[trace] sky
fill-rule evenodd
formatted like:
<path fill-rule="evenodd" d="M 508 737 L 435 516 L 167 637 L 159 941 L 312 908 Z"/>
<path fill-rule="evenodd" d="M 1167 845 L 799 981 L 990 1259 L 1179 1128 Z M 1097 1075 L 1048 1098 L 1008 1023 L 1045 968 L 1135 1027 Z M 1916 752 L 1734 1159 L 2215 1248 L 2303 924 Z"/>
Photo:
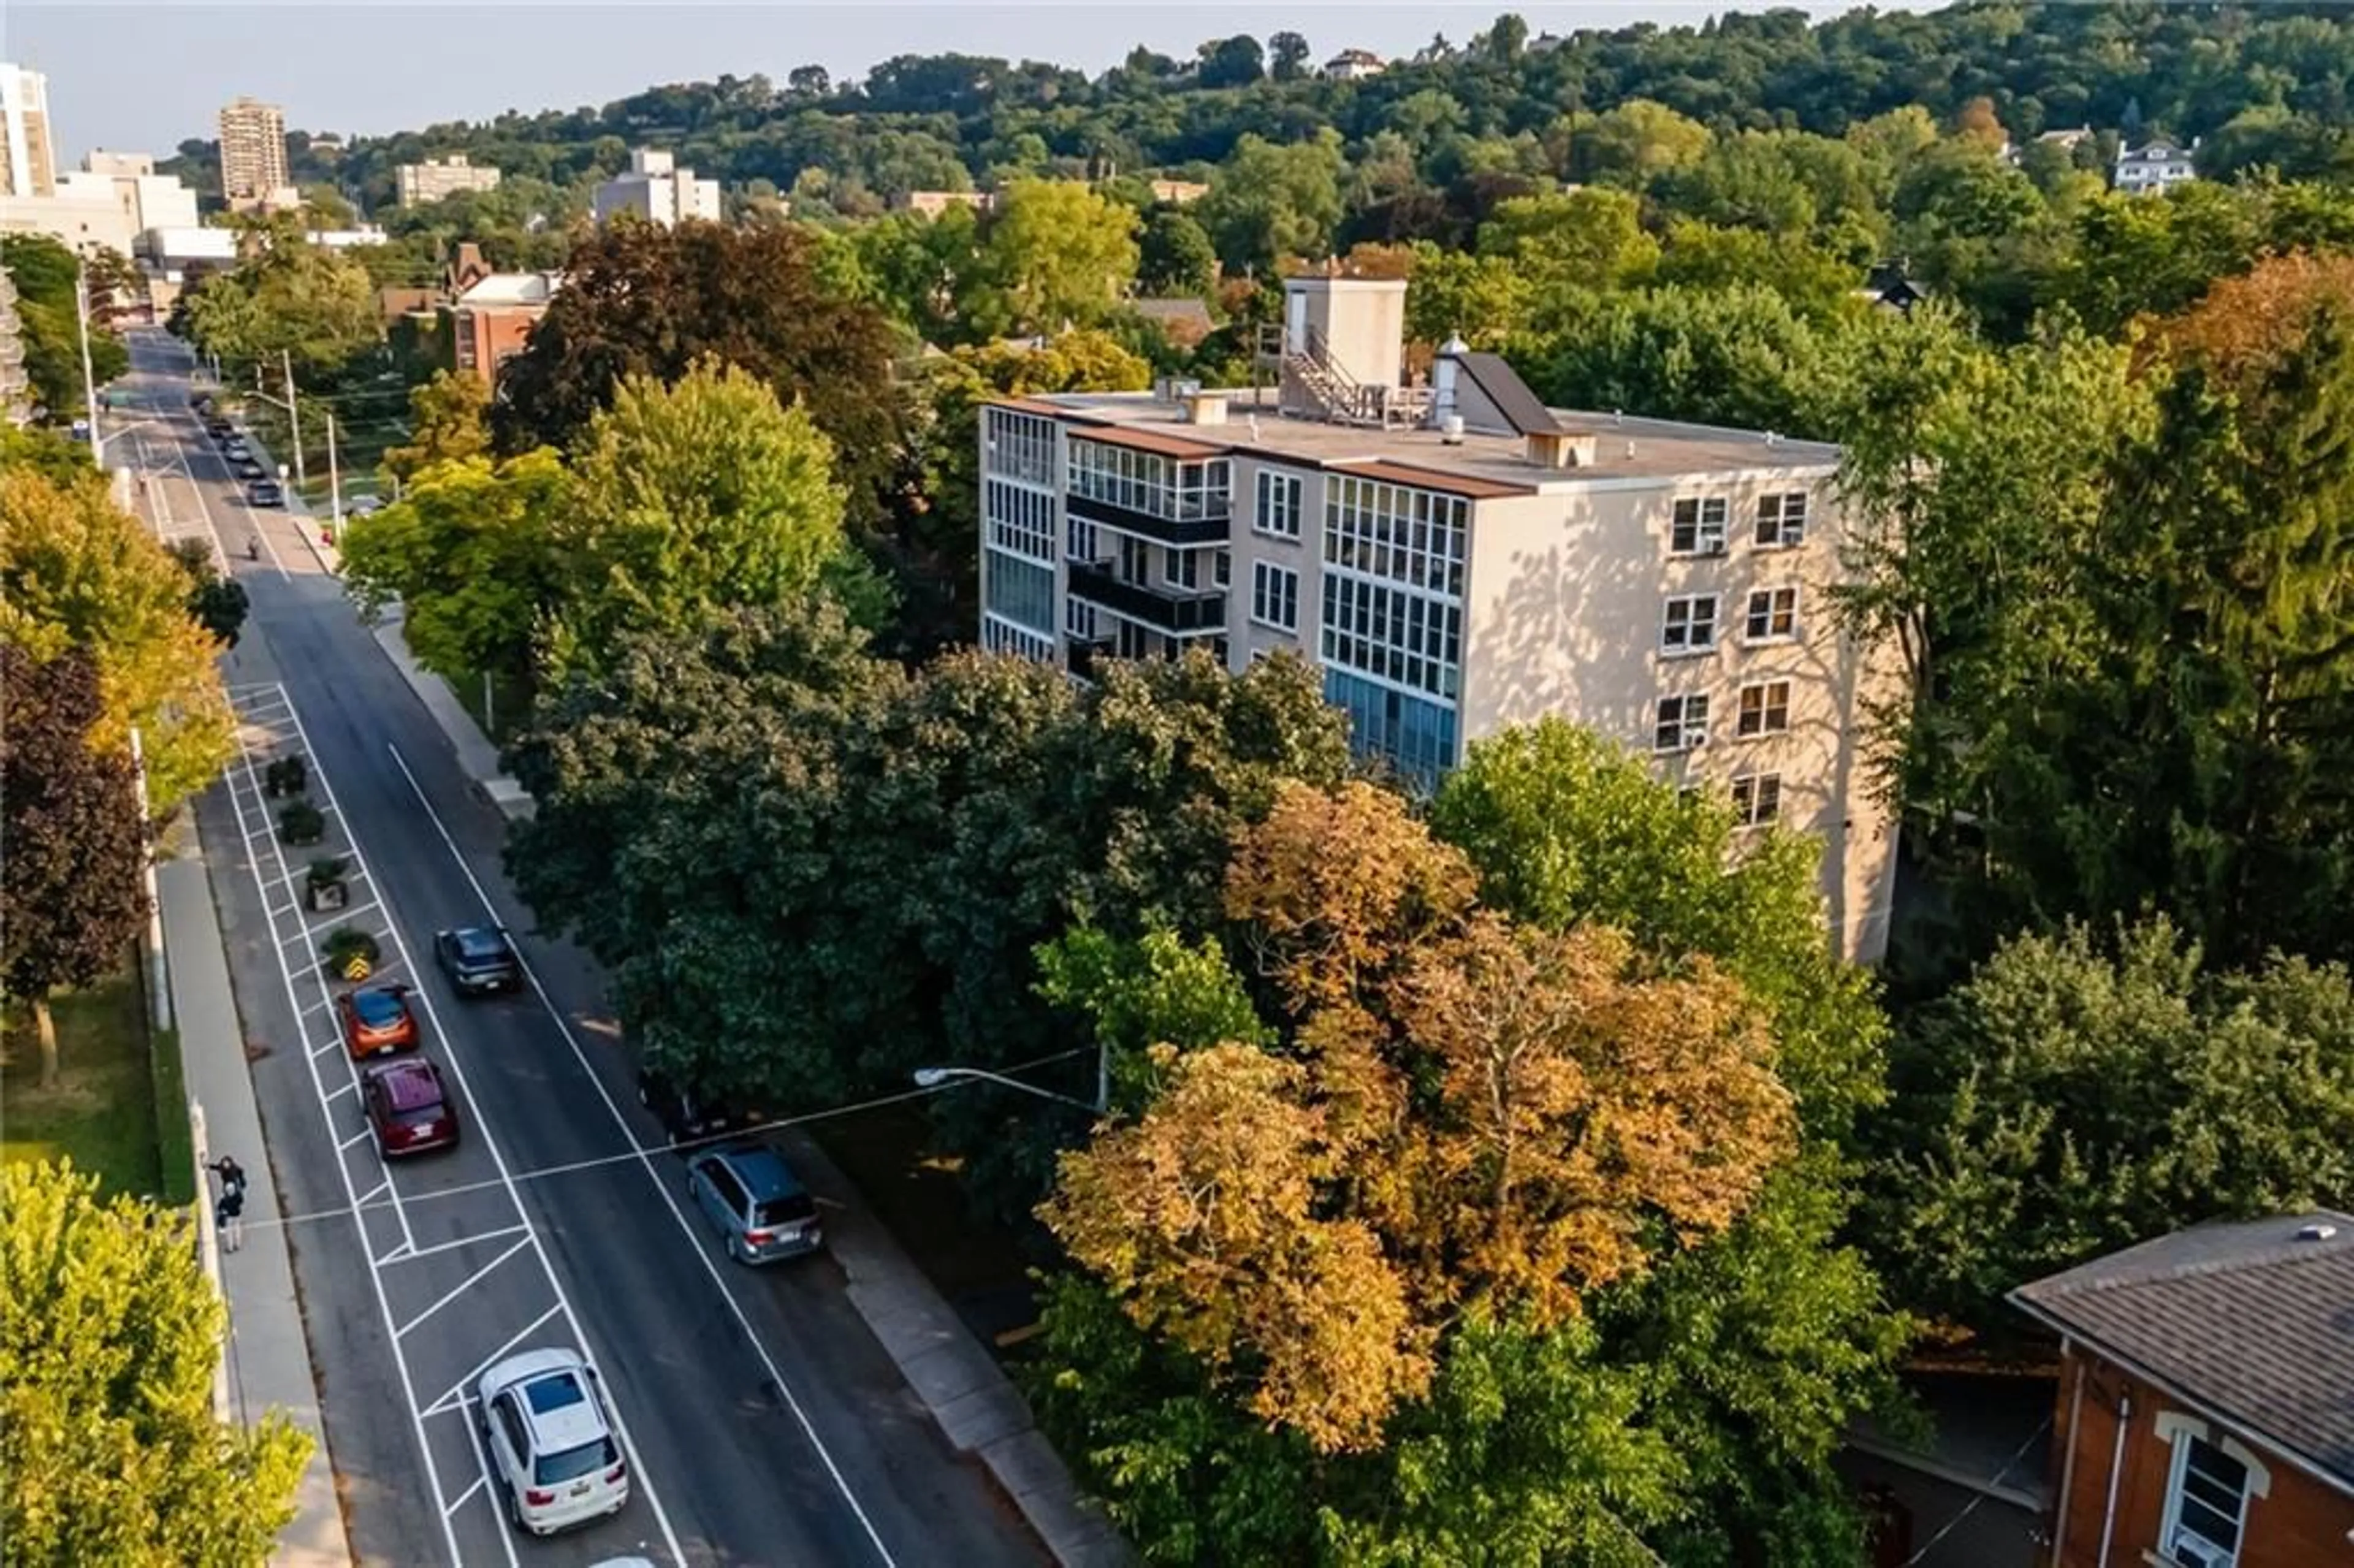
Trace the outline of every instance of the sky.
<path fill-rule="evenodd" d="M 1511 5 L 1505 0 L 1178 5 L 1129 0 L 1011 5 L 981 0 L 866 0 L 858 5 L 778 3 L 649 5 L 573 0 L 447 6 L 307 0 L 250 5 L 120 4 L 111 0 L 0 0 L 0 59 L 46 72 L 59 161 L 77 164 L 92 148 L 169 155 L 185 138 L 213 136 L 217 107 L 240 94 L 282 104 L 290 129 L 376 134 L 451 121 L 601 104 L 657 84 L 765 74 L 780 84 L 792 67 L 813 62 L 851 79 L 894 54 L 953 52 L 1044 59 L 1093 71 L 1113 65 L 1139 42 L 1182 58 L 1208 37 L 1299 30 L 1322 59 L 1346 47 L 1409 54 L 1439 32 L 1461 42 L 1505 10 L 1518 10 L 1534 33 L 1634 23 L 1696 24 L 1724 5 L 1691 0 L 1609 0 Z M 1846 7 L 1808 4 L 1818 15 Z"/>

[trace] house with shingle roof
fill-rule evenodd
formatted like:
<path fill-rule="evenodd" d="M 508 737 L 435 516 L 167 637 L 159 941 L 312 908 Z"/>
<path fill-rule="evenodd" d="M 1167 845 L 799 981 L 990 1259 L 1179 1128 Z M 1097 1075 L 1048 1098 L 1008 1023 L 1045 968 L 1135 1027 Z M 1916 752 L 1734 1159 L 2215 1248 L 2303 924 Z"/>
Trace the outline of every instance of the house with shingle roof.
<path fill-rule="evenodd" d="M 2354 1216 L 2326 1211 L 2196 1227 L 2126 1249 L 2014 1290 L 2010 1302 L 2062 1339 L 2061 1375 L 2056 1396 L 2047 1561 L 2056 1568 L 2307 1568 L 2354 1562 Z"/>

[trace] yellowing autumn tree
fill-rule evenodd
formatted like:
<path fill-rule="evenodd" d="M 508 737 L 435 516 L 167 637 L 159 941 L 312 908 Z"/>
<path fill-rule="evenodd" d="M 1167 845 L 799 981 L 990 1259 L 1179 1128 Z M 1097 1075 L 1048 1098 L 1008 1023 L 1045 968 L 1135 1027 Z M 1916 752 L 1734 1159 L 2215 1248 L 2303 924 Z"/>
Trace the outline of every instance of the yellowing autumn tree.
<path fill-rule="evenodd" d="M 1287 1046 L 1226 1043 L 1184 1054 L 1164 1045 L 1155 1056 L 1166 1090 L 1140 1117 L 1064 1158 L 1058 1193 L 1041 1213 L 1074 1257 L 1101 1278 L 1129 1316 L 1245 1386 L 1248 1408 L 1326 1452 L 1375 1446 L 1396 1407 L 1428 1390 L 1439 1336 L 1466 1311 L 1541 1326 L 1577 1318 L 1587 1292 L 1648 1272 L 1658 1248 L 1722 1232 L 1742 1215 L 1797 1141 L 1793 1099 L 1775 1075 L 1772 1041 L 1742 988 L 1702 959 L 1670 976 L 1646 963 L 1622 932 L 1596 923 L 1552 933 L 1474 906 L 1468 862 L 1429 837 L 1396 798 L 1358 783 L 1331 793 L 1288 785 L 1265 820 L 1237 835 L 1226 902 L 1296 1019 Z"/>

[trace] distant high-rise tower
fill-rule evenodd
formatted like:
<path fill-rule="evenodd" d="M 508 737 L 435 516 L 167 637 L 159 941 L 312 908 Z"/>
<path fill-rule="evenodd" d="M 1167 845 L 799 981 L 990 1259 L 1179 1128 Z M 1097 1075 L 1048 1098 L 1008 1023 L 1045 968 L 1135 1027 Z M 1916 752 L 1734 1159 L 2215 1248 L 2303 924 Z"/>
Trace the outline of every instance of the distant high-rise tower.
<path fill-rule="evenodd" d="M 56 195 L 55 161 L 46 92 L 46 79 L 41 73 L 0 62 L 0 196 L 50 196 Z"/>
<path fill-rule="evenodd" d="M 269 201 L 290 186 L 283 116 L 281 107 L 240 97 L 223 108 L 219 115 L 221 180 L 223 194 L 231 203 Z"/>

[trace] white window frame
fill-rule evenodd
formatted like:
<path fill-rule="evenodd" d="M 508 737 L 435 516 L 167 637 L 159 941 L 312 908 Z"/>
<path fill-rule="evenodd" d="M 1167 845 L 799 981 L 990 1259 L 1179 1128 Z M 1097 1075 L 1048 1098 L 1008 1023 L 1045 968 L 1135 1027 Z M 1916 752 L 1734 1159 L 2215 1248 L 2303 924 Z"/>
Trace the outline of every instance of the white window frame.
<path fill-rule="evenodd" d="M 1805 543 L 1810 508 L 1808 492 L 1802 490 L 1767 493 L 1758 498 L 1752 536 L 1755 546 L 1763 549 L 1795 549 Z"/>
<path fill-rule="evenodd" d="M 1201 574 L 1199 552 L 1166 546 L 1163 550 L 1163 579 L 1166 586 L 1187 590 L 1199 589 Z"/>
<path fill-rule="evenodd" d="M 1721 633 L 1722 596 L 1717 594 L 1670 596 L 1664 600 L 1659 646 L 1662 657 L 1687 657 L 1713 652 L 1718 646 Z M 1704 626 L 1707 634 L 1705 641 L 1694 641 L 1695 630 Z M 1701 606 L 1707 607 L 1704 618 L 1697 612 Z M 1682 625 L 1678 627 L 1678 611 L 1682 610 Z"/>
<path fill-rule="evenodd" d="M 2269 1472 L 2242 1444 L 2228 1436 L 2211 1436 L 2205 1422 L 2169 1412 L 2159 1414 L 2157 1436 L 2173 1445 L 2158 1547 L 2166 1560 L 2196 1568 L 2234 1568 L 2243 1555 L 2251 1499 L 2270 1495 Z M 2243 1475 L 2233 1522 L 2236 1539 L 2231 1548 L 2223 1549 L 2182 1523 L 2181 1515 L 2190 1467 L 2197 1449 L 2202 1446 L 2243 1467 Z M 2197 1544 L 2190 1554 L 2182 1551 L 2185 1538 Z M 2202 1500 L 2205 1507 L 2213 1508 L 2212 1502 Z"/>
<path fill-rule="evenodd" d="M 1729 503 L 1724 497 L 1681 497 L 1671 503 L 1669 554 L 1672 556 L 1719 556 L 1727 553 L 1729 534 Z"/>
<path fill-rule="evenodd" d="M 1790 708 L 1794 684 L 1789 679 L 1776 679 L 1747 683 L 1742 686 L 1736 699 L 1735 729 L 1737 738 L 1751 739 L 1787 734 L 1790 727 Z M 1768 722 L 1775 709 L 1772 694 L 1777 687 L 1780 691 L 1780 723 L 1775 725 Z M 1756 727 L 1750 726 L 1750 696 L 1752 693 L 1759 694 Z"/>
<path fill-rule="evenodd" d="M 1799 588 L 1794 585 L 1751 589 L 1744 617 L 1744 642 L 1753 645 L 1793 642 L 1799 639 Z M 1776 619 L 1787 619 L 1784 630 L 1773 630 Z M 1765 630 L 1759 630 L 1762 617 Z"/>
<path fill-rule="evenodd" d="M 1296 636 L 1298 632 L 1299 584 L 1299 572 L 1265 560 L 1253 561 L 1253 585 L 1248 620 L 1253 623 Z M 1288 612 L 1288 620 L 1280 618 Z"/>
<path fill-rule="evenodd" d="M 1300 476 L 1261 469 L 1256 476 L 1252 531 L 1272 537 L 1298 541 L 1301 536 L 1305 486 Z"/>
<path fill-rule="evenodd" d="M 1654 753 L 1664 755 L 1680 754 L 1698 748 L 1706 739 L 1712 701 L 1707 694 L 1681 694 L 1662 696 L 1655 703 L 1652 741 Z"/>
<path fill-rule="evenodd" d="M 1748 828 L 1763 827 L 1779 820 L 1783 777 L 1777 772 L 1767 771 L 1737 775 L 1731 781 L 1732 799 L 1740 825 Z"/>

